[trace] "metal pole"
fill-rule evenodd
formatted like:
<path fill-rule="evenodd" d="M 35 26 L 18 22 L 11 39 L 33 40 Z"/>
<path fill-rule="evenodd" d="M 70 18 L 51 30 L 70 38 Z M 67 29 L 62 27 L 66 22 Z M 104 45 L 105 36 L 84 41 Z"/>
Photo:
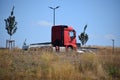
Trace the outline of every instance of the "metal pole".
<path fill-rule="evenodd" d="M 114 39 L 112 39 L 113 44 L 112 42 L 113 46 L 113 52 L 112 52 L 114 55 Z"/>
<path fill-rule="evenodd" d="M 53 10 L 53 24 L 55 27 L 55 7 Z"/>

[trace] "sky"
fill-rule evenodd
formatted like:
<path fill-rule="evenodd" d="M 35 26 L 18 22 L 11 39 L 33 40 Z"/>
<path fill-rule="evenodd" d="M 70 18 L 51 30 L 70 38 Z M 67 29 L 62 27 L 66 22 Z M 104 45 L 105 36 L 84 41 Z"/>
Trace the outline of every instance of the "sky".
<path fill-rule="evenodd" d="M 83 33 L 84 26 L 87 24 L 86 34 L 87 33 L 89 37 L 88 43 L 87 41 L 86 45 L 111 46 L 112 46 L 112 40 L 110 39 L 114 39 L 115 41 L 115 45 L 116 47 L 120 47 L 120 0 L 0 0 L 0 47 L 5 47 L 6 43 L 6 40 L 10 38 L 9 37 L 5 28 L 5 23 L 4 19 L 6 19 L 10 16 L 10 12 L 11 12 L 13 6 L 15 6 L 14 11 L 14 15 L 18 24 L 17 23 L 17 28 L 18 28 L 15 34 L 12 35 L 12 39 L 14 39 L 16 44 L 16 47 L 20 47 L 21 48 L 25 39 L 27 44 L 47 42 L 51 42 L 51 28 L 53 24 L 53 10 L 48 7 L 52 7 L 61 6 L 57 9 L 56 10 L 56 25 L 66 25 L 71 26 L 75 29 L 77 34 L 76 33 L 77 42 L 80 43 L 78 36 L 82 31 Z"/>

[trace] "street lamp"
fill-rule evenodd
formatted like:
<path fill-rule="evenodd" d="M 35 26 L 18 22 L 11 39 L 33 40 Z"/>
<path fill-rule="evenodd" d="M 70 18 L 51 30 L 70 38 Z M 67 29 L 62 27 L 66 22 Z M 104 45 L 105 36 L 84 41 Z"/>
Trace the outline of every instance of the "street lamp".
<path fill-rule="evenodd" d="M 53 10 L 53 24 L 55 27 L 55 10 L 59 8 L 61 6 L 57 6 L 57 7 L 52 8 L 54 7 L 48 7 Z"/>

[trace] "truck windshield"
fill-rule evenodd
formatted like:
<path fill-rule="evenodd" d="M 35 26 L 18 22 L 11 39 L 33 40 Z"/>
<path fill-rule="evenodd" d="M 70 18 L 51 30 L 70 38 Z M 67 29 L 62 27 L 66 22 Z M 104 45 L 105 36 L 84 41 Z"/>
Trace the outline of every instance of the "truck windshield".
<path fill-rule="evenodd" d="M 70 31 L 69 34 L 71 38 L 74 38 L 75 36 L 75 32 L 74 31 Z"/>

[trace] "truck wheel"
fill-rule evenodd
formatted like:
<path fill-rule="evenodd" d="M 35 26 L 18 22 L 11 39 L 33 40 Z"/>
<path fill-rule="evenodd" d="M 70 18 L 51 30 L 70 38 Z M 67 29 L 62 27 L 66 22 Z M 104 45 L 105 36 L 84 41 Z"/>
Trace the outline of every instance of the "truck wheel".
<path fill-rule="evenodd" d="M 68 47 L 67 50 L 68 52 L 72 52 L 73 50 L 73 48 L 72 47 Z"/>

